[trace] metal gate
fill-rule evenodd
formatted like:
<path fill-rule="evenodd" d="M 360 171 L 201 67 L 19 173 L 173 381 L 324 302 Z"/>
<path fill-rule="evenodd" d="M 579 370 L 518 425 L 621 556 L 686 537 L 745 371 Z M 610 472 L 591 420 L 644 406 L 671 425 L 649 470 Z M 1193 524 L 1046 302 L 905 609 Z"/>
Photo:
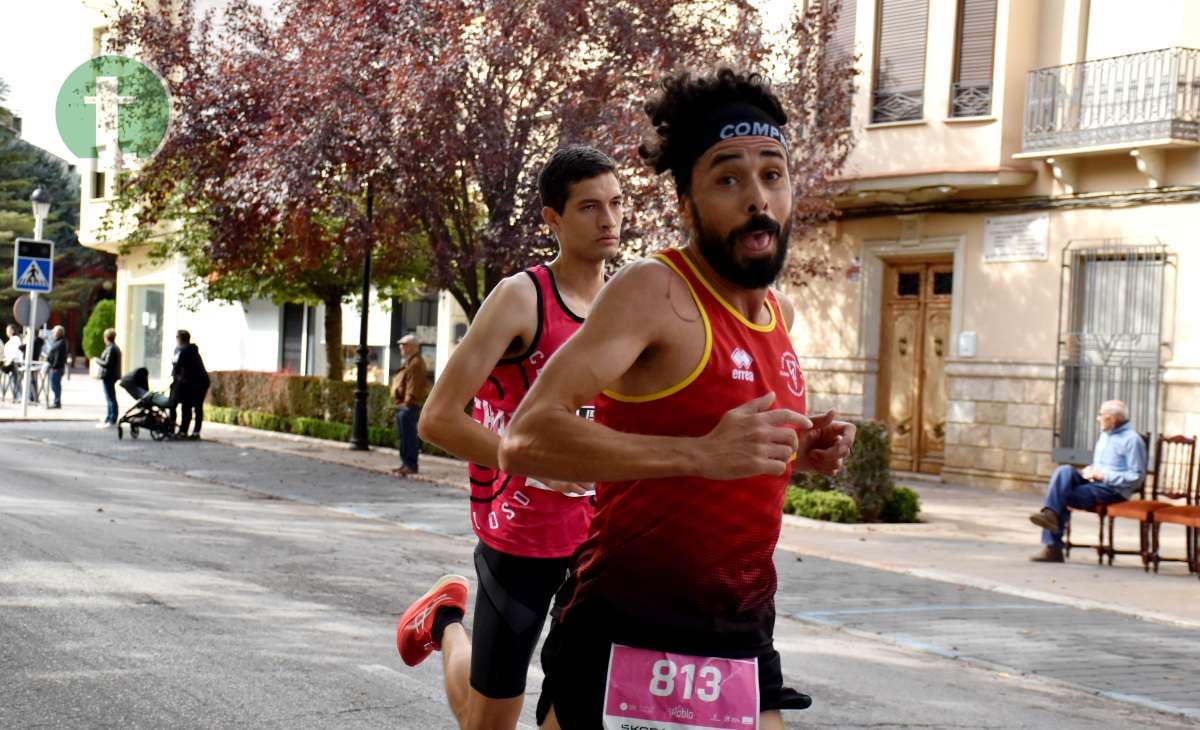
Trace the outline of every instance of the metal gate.
<path fill-rule="evenodd" d="M 1063 254 L 1061 271 L 1056 385 L 1054 458 L 1058 463 L 1090 464 L 1093 448 L 1100 432 L 1096 417 L 1100 405 L 1107 400 L 1123 400 L 1127 405 L 1131 424 L 1137 431 L 1157 434 L 1159 408 L 1164 295 L 1168 262 L 1168 248 L 1156 240 L 1134 244 L 1120 239 L 1070 241 Z"/>

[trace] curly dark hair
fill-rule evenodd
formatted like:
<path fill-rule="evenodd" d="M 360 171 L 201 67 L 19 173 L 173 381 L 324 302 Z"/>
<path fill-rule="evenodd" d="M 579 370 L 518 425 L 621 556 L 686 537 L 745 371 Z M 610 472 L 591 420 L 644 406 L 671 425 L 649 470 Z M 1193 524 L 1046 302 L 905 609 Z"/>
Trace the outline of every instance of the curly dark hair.
<path fill-rule="evenodd" d="M 714 74 L 707 76 L 695 76 L 687 70 L 667 77 L 661 82 L 662 93 L 646 102 L 644 107 L 657 133 L 657 139 L 639 145 L 639 154 L 658 174 L 670 170 L 675 178 L 677 192 L 682 195 L 689 191 L 693 161 L 680 159 L 683 146 L 678 140 L 689 123 L 702 118 L 713 109 L 729 103 L 746 103 L 759 108 L 782 128 L 789 120 L 779 99 L 771 90 L 770 80 L 762 74 L 754 71 L 737 71 L 729 67 L 721 67 Z"/>

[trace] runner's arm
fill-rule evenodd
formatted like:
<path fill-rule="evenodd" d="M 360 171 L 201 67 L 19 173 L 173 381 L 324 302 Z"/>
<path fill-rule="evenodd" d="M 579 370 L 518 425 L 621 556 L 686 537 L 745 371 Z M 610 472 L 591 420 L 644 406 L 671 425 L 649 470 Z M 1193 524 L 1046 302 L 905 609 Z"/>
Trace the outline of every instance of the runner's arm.
<path fill-rule="evenodd" d="M 658 262 L 642 261 L 626 267 L 606 285 L 592 307 L 586 323 L 548 362 L 512 419 L 501 443 L 500 467 L 511 473 L 537 472 L 551 478 L 581 482 L 625 480 L 690 475 L 727 479 L 760 474 L 782 474 L 798 443 L 795 428 L 811 425 L 802 415 L 786 409 L 766 410 L 774 396 L 764 396 L 729 411 L 714 430 L 704 437 L 653 436 L 623 433 L 576 416 L 576 410 L 626 373 L 649 349 L 665 345 L 667 332 L 681 324 L 667 297 L 674 274 Z"/>
<path fill-rule="evenodd" d="M 471 401 L 498 362 L 504 357 L 515 340 L 526 346 L 523 334 L 536 319 L 536 294 L 532 281 L 522 273 L 501 282 L 486 299 L 462 341 L 455 350 L 427 399 L 419 418 L 418 431 L 422 439 L 435 444 L 458 457 L 480 465 L 494 468 L 498 466 L 499 436 L 476 421 L 463 408 Z"/>

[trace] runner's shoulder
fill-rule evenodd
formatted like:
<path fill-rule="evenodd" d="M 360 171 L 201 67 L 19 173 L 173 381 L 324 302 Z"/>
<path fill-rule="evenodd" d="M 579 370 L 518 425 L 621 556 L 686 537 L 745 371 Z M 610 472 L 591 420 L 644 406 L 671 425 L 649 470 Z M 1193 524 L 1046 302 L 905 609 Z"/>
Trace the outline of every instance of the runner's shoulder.
<path fill-rule="evenodd" d="M 606 285 L 606 289 L 614 289 L 627 292 L 623 296 L 642 294 L 648 299 L 657 298 L 668 291 L 679 279 L 677 274 L 667 265 L 657 258 L 643 258 L 623 266 Z"/>
<path fill-rule="evenodd" d="M 520 271 L 501 280 L 493 289 L 483 304 L 481 308 L 495 309 L 505 317 L 516 315 L 523 311 L 534 312 L 537 301 L 537 294 L 535 285 L 531 277 L 527 275 L 525 271 Z"/>

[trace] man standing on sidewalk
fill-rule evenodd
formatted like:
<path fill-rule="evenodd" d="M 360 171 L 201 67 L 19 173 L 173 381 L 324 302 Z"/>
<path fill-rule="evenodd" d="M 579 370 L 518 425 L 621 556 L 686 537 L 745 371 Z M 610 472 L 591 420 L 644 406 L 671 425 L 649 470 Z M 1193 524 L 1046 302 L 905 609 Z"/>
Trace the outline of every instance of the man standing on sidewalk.
<path fill-rule="evenodd" d="M 99 375 L 105 395 L 107 408 L 105 419 L 98 427 L 114 426 L 117 422 L 117 406 L 115 386 L 121 375 L 122 355 L 120 348 L 115 344 L 116 331 L 109 327 L 103 334 L 105 348 L 98 359 Z"/>
<path fill-rule="evenodd" d="M 51 390 L 52 402 L 48 407 L 55 409 L 61 409 L 61 385 L 67 359 L 65 335 L 65 328 L 60 325 L 53 327 L 50 345 L 46 352 L 46 358 L 49 386 Z"/>
<path fill-rule="evenodd" d="M 1030 558 L 1036 562 L 1064 562 L 1062 535 L 1070 515 L 1069 508 L 1088 509 L 1095 505 L 1125 501 L 1144 479 L 1146 471 L 1146 447 L 1141 435 L 1129 427 L 1126 404 L 1117 399 L 1102 404 L 1097 417 L 1102 432 L 1094 448 L 1093 463 L 1079 470 L 1070 465 L 1060 465 L 1051 477 L 1043 508 L 1029 517 L 1032 523 L 1042 528 L 1044 549 Z"/>
<path fill-rule="evenodd" d="M 171 395 L 171 421 L 173 426 L 175 421 L 175 404 L 182 406 L 181 424 L 178 433 L 179 438 L 199 439 L 203 418 L 203 404 L 211 382 L 197 346 L 191 343 L 189 331 L 181 329 L 177 333 L 177 347 L 173 357 Z M 194 412 L 195 418 L 194 429 L 190 437 L 186 435 Z"/>
<path fill-rule="evenodd" d="M 420 354 L 420 344 L 412 333 L 398 339 L 405 366 L 392 380 L 391 393 L 394 402 L 399 452 L 401 466 L 393 470 L 394 475 L 404 476 L 418 473 L 418 460 L 421 444 L 417 428 L 419 416 L 428 393 L 428 370 L 424 359 Z"/>

